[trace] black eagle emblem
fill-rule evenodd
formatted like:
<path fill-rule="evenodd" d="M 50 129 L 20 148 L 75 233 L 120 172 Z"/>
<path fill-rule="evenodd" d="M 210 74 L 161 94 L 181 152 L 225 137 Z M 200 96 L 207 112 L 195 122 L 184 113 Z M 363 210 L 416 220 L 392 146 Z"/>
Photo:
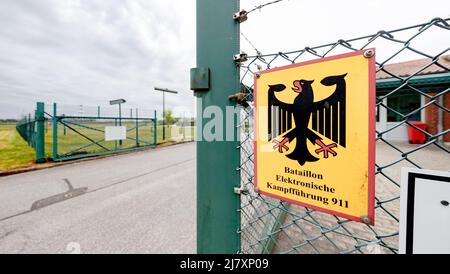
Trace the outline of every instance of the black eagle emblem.
<path fill-rule="evenodd" d="M 281 153 L 291 149 L 286 145 L 296 139 L 296 145 L 292 152 L 286 155 L 289 159 L 296 160 L 302 166 L 307 162 L 314 162 L 320 160 L 308 150 L 307 141 L 320 147 L 314 151 L 318 156 L 323 152 L 323 158 L 328 158 L 330 154 L 337 157 L 337 152 L 332 149 L 339 145 L 346 148 L 346 83 L 345 78 L 347 74 L 342 75 L 326 77 L 320 83 L 325 86 L 336 86 L 335 91 L 327 98 L 318 102 L 314 102 L 313 80 L 297 80 L 293 82 L 292 90 L 298 94 L 295 98 L 293 103 L 289 104 L 281 101 L 276 97 L 276 92 L 280 92 L 285 90 L 286 86 L 282 84 L 269 85 L 268 98 L 269 107 L 268 116 L 268 139 L 274 143 L 274 148 Z M 317 133 L 323 135 L 334 142 L 328 145 L 324 144 L 322 139 Z M 283 139 L 279 141 L 275 139 L 282 134 Z M 293 128 L 292 118 L 296 124 Z M 312 119 L 312 124 L 311 128 L 308 127 Z"/>

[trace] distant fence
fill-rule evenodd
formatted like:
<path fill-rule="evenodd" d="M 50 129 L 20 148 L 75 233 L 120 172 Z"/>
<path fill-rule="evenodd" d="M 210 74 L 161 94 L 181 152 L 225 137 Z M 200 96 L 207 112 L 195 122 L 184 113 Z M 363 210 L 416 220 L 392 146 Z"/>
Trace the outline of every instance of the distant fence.
<path fill-rule="evenodd" d="M 21 137 L 32 147 L 36 150 L 36 162 L 43 162 L 49 159 L 56 161 L 64 161 L 97 156 L 138 150 L 155 147 L 159 144 L 168 141 L 180 142 L 193 140 L 193 125 L 184 122 L 173 126 L 166 126 L 167 133 L 167 140 L 162 140 L 162 126 L 158 125 L 157 112 L 153 110 L 149 110 L 133 108 L 123 108 L 120 112 L 118 107 L 114 106 L 103 107 L 97 106 L 64 105 L 37 103 L 36 111 L 17 123 L 16 128 Z"/>
<path fill-rule="evenodd" d="M 28 116 L 19 121 L 16 125 L 16 129 L 19 134 L 30 146 L 34 148 L 35 146 L 35 126 L 36 124 L 34 115 L 32 118 L 30 113 Z"/>
<path fill-rule="evenodd" d="M 44 132 L 45 124 L 44 107 L 45 107 L 43 103 L 37 103 L 36 109 L 34 114 L 30 114 L 16 124 L 16 129 L 19 134 L 29 145 L 35 149 L 36 153 L 36 162 L 40 163 L 45 161 L 45 149 Z"/>

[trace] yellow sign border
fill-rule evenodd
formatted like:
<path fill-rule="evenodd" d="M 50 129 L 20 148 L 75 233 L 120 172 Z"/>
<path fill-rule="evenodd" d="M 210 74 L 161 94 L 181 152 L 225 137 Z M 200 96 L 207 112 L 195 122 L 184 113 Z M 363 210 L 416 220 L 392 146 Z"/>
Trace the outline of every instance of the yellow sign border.
<path fill-rule="evenodd" d="M 362 56 L 369 59 L 368 66 L 369 78 L 368 85 L 369 117 L 368 156 L 368 173 L 367 177 L 368 181 L 368 200 L 367 215 L 363 216 L 354 216 L 340 212 L 298 201 L 293 200 L 285 197 L 263 191 L 258 188 L 258 180 L 257 176 L 258 162 L 258 119 L 258 112 L 256 109 L 254 116 L 254 132 L 255 136 L 254 145 L 254 184 L 255 192 L 261 194 L 277 199 L 326 213 L 342 217 L 347 219 L 372 225 L 375 223 L 375 133 L 375 129 L 376 119 L 375 115 L 376 85 L 376 75 L 375 48 L 364 50 L 308 61 L 258 72 L 254 74 L 254 95 L 255 107 L 257 107 L 257 80 L 264 74 L 288 69 L 303 66 L 335 60 L 349 57 Z M 371 56 L 367 56 L 367 53 L 372 53 Z"/>

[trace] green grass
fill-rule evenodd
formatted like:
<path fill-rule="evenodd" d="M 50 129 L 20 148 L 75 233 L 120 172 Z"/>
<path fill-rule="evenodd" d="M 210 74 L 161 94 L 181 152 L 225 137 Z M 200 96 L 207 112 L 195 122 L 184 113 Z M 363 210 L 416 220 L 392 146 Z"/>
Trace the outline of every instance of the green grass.
<path fill-rule="evenodd" d="M 123 141 L 120 147 L 119 142 L 111 141 L 109 142 L 103 141 L 104 135 L 103 131 L 106 126 L 114 126 L 113 123 L 98 122 L 86 121 L 82 122 L 78 121 L 76 125 L 69 124 L 74 129 L 78 131 L 94 141 L 99 142 L 99 145 L 92 144 L 92 142 L 69 128 L 65 127 L 61 124 L 58 125 L 58 153 L 60 156 L 81 155 L 105 152 L 105 148 L 111 150 L 132 148 L 136 147 L 136 140 L 128 139 Z M 17 132 L 14 124 L 0 124 L 0 172 L 34 165 L 35 157 L 35 152 L 20 136 Z M 140 143 L 140 146 L 148 146 L 154 144 L 154 128 L 151 124 L 141 125 L 138 130 Z M 45 152 L 46 158 L 51 159 L 53 155 L 53 134 L 52 123 L 47 123 L 45 131 Z M 162 139 L 163 126 L 157 126 L 157 143 L 161 144 L 171 140 L 171 128 L 166 125 L 166 141 Z M 123 122 L 129 131 L 127 133 L 127 137 L 136 139 L 136 131 L 134 122 Z M 193 139 L 195 130 L 194 127 L 189 127 L 191 139 Z M 188 133 L 186 139 L 190 136 Z"/>
<path fill-rule="evenodd" d="M 29 146 L 20 136 L 17 132 L 15 128 L 15 124 L 0 124 L 0 172 L 15 169 L 22 167 L 31 166 L 34 164 L 35 157 L 35 153 L 34 149 Z"/>

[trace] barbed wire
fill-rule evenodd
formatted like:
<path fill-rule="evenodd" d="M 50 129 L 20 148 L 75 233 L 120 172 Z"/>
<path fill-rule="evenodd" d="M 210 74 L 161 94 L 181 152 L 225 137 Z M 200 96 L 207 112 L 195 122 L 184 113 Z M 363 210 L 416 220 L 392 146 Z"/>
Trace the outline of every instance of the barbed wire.
<path fill-rule="evenodd" d="M 387 31 L 381 30 L 374 34 L 356 37 L 357 38 L 345 39 L 340 39 L 336 42 L 324 44 L 318 46 L 301 48 L 301 49 L 282 51 L 283 54 L 287 55 L 291 54 L 300 53 L 306 51 L 313 54 L 317 54 L 316 50 L 335 46 L 338 44 L 342 45 L 350 49 L 351 47 L 351 42 L 360 41 L 364 39 L 368 39 L 369 44 L 379 37 L 383 38 L 387 40 L 393 41 L 393 34 L 413 29 L 418 29 L 418 32 L 422 32 L 425 27 L 433 25 L 443 29 L 450 30 L 450 17 L 448 18 L 435 18 L 430 21 L 424 23 L 418 24 L 412 26 L 395 29 Z M 280 55 L 280 52 L 274 52 L 270 53 L 264 53 L 259 55 L 253 56 L 248 56 L 248 58 L 263 57 L 272 57 Z M 323 57 L 319 55 L 318 57 Z"/>
<path fill-rule="evenodd" d="M 265 7 L 271 5 L 284 1 L 285 0 L 277 0 L 273 1 L 257 6 L 248 12 L 246 13 L 249 14 L 257 10 L 260 10 Z"/>
<path fill-rule="evenodd" d="M 246 37 L 241 31 L 241 35 L 249 44 L 256 52 L 256 53 L 258 56 L 261 55 L 261 51 L 258 50 L 254 44 L 250 41 L 248 37 Z"/>

